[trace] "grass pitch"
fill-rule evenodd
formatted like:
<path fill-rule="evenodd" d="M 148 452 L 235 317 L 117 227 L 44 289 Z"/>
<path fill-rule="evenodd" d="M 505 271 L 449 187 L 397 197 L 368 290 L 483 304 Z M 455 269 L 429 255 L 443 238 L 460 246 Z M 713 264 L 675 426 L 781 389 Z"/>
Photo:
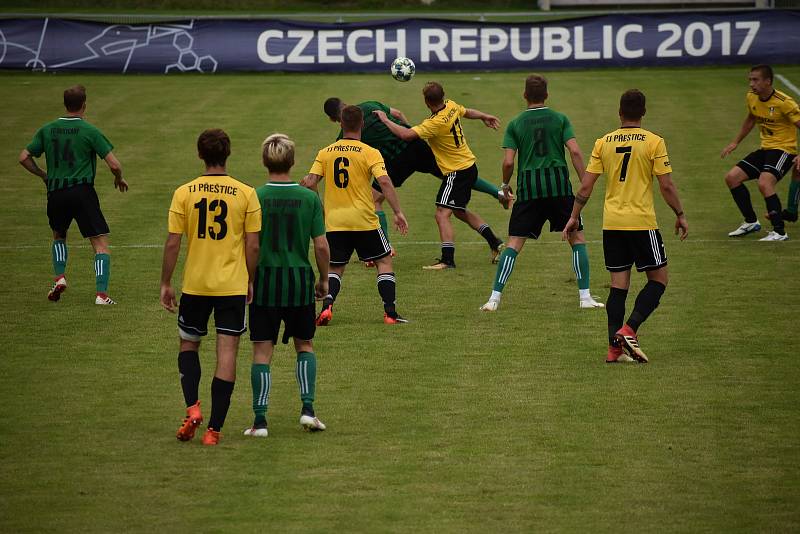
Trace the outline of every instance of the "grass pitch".
<path fill-rule="evenodd" d="M 334 138 L 338 129 L 322 115 L 322 101 L 333 94 L 353 103 L 375 98 L 403 110 L 413 122 L 426 116 L 419 89 L 427 79 L 441 80 L 450 99 L 498 115 L 505 124 L 522 109 L 523 73 L 419 74 L 410 84 L 399 84 L 386 75 L 121 76 L 2 74 L 0 89 L 6 107 L 0 145 L 3 166 L 0 251 L 3 336 L 0 381 L 3 422 L 0 443 L 0 531 L 17 531 L 445 531 L 790 531 L 800 529 L 800 373 L 797 366 L 798 226 L 788 225 L 788 243 L 759 243 L 754 236 L 734 241 L 725 235 L 742 221 L 721 179 L 736 159 L 720 160 L 719 153 L 742 125 L 746 68 L 615 70 L 550 73 L 551 106 L 569 115 L 586 158 L 596 137 L 616 127 L 620 92 L 638 86 L 649 98 L 644 126 L 665 136 L 690 226 L 690 238 L 682 244 L 672 237 L 673 216 L 661 199 L 657 203 L 672 279 L 660 307 L 639 332 L 651 364 L 605 366 L 605 313 L 579 310 L 568 248 L 555 233 L 525 245 L 497 314 L 477 312 L 488 296 L 495 271 L 482 240 L 464 225 L 457 223 L 457 271 L 424 273 L 420 267 L 438 257 L 438 234 L 432 217 L 436 179 L 417 174 L 398 191 L 412 229 L 407 237 L 391 236 L 397 250 L 398 310 L 414 322 L 402 327 L 384 327 L 374 272 L 354 263 L 348 266 L 332 326 L 318 331 L 315 341 L 319 364 L 316 407 L 329 430 L 317 436 L 301 433 L 293 351 L 281 345 L 274 360 L 269 439 L 256 441 L 240 435 L 250 422 L 249 341 L 242 339 L 237 385 L 221 445 L 213 449 L 174 440 L 183 409 L 176 364 L 176 320 L 158 305 L 158 283 L 168 204 L 175 187 L 203 172 L 194 147 L 197 135 L 206 127 L 223 127 L 233 139 L 229 173 L 255 186 L 264 181 L 258 150 L 263 137 L 278 130 L 298 141 L 296 179 L 306 172 L 316 151 Z M 61 90 L 77 82 L 88 87 L 88 118 L 110 137 L 132 188 L 125 196 L 115 191 L 103 165 L 96 184 L 112 233 L 111 295 L 121 303 L 111 309 L 93 306 L 92 253 L 74 225 L 69 238 L 68 291 L 57 305 L 45 300 L 51 273 L 44 189 L 15 162 L 37 127 L 61 113 Z M 467 120 L 465 131 L 483 177 L 499 183 L 502 134 Z M 601 184 L 585 211 L 594 293 L 605 299 L 609 288 L 600 244 Z M 504 236 L 509 214 L 487 196 L 476 193 L 471 206 Z M 201 397 L 208 411 L 214 335 L 203 343 Z M 741 157 L 759 144 L 754 131 L 733 156 Z M 800 67 L 776 69 L 798 85 Z M 763 201 L 751 184 L 756 212 L 763 213 Z M 636 275 L 627 309 L 645 278 Z M 778 192 L 786 200 L 786 179 Z"/>

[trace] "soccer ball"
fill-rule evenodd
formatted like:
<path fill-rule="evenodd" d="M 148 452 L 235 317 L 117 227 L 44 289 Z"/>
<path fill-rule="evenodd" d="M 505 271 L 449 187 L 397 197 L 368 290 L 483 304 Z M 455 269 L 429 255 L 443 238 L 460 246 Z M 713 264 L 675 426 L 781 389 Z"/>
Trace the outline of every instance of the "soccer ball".
<path fill-rule="evenodd" d="M 415 73 L 415 65 L 413 61 L 406 57 L 399 57 L 392 62 L 390 69 L 391 74 L 394 79 L 398 81 L 405 82 L 410 81 L 413 77 Z"/>

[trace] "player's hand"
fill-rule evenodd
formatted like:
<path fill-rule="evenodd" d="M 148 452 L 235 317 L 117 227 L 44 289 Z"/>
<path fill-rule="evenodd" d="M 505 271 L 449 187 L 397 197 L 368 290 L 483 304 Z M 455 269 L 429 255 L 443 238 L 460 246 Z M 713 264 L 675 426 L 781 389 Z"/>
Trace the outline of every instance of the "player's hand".
<path fill-rule="evenodd" d="M 579 226 L 577 218 L 571 216 L 564 228 L 562 232 L 562 240 L 566 242 L 569 238 L 569 235 L 574 231 L 578 229 Z"/>
<path fill-rule="evenodd" d="M 254 295 L 254 288 L 253 283 L 254 282 L 250 281 L 248 283 L 248 287 L 246 300 L 246 304 L 248 305 L 252 303 Z"/>
<path fill-rule="evenodd" d="M 160 302 L 163 308 L 171 313 L 175 313 L 177 307 L 177 303 L 175 294 L 174 290 L 171 285 L 162 285 L 160 292 Z"/>
<path fill-rule="evenodd" d="M 794 162 L 795 168 L 797 172 L 800 172 L 800 155 L 799 155 L 795 157 Z"/>
<path fill-rule="evenodd" d="M 380 110 L 374 110 L 373 113 L 375 115 L 384 123 L 387 119 L 386 113 Z"/>
<path fill-rule="evenodd" d="M 731 153 L 737 148 L 738 144 L 739 143 L 733 142 L 732 142 L 725 147 L 721 153 L 721 158 L 724 158 Z"/>
<path fill-rule="evenodd" d="M 407 235 L 408 229 L 408 223 L 403 213 L 402 212 L 398 212 L 394 214 L 394 223 L 395 227 L 403 236 Z"/>
<path fill-rule="evenodd" d="M 315 294 L 316 300 L 322 300 L 328 295 L 329 291 L 328 286 L 328 282 L 327 278 L 323 279 L 320 279 L 316 282 L 315 287 Z"/>
<path fill-rule="evenodd" d="M 500 127 L 500 122 L 498 118 L 494 116 L 490 115 L 486 115 L 485 117 L 481 119 L 486 126 L 496 130 Z"/>
<path fill-rule="evenodd" d="M 688 235 L 688 224 L 685 215 L 681 215 L 676 218 L 675 227 L 675 234 L 678 235 L 681 241 L 685 240 Z"/>
<path fill-rule="evenodd" d="M 128 190 L 129 186 L 127 182 L 122 178 L 115 178 L 114 185 L 114 187 L 120 191 L 121 192 L 125 192 Z"/>

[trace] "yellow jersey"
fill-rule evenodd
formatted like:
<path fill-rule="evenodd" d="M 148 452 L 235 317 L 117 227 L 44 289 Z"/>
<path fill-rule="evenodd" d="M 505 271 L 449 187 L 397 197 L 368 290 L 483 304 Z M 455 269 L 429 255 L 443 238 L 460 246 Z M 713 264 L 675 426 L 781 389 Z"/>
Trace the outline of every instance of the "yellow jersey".
<path fill-rule="evenodd" d="M 227 175 L 203 175 L 190 182 L 179 187 L 174 193 L 169 211 L 168 229 L 170 233 L 187 235 L 187 253 L 184 267 L 182 291 L 188 294 L 206 296 L 247 295 L 248 275 L 246 263 L 244 233 L 260 232 L 262 218 L 259 200 L 253 188 Z"/>
<path fill-rule="evenodd" d="M 671 173 L 669 158 L 663 138 L 649 131 L 639 127 L 624 127 L 607 134 L 596 140 L 586 172 L 606 175 L 606 189 L 603 220 L 603 230 L 649 230 L 658 228 L 653 201 L 653 177 Z"/>
<path fill-rule="evenodd" d="M 761 149 L 776 149 L 793 154 L 797 154 L 797 128 L 796 124 L 800 119 L 800 109 L 795 101 L 789 96 L 782 92 L 774 90 L 771 96 L 765 101 L 760 100 L 759 95 L 751 91 L 746 95 L 746 102 L 748 111 L 754 118 L 760 129 Z"/>
<path fill-rule="evenodd" d="M 379 228 L 380 224 L 374 208 L 371 183 L 373 177 L 388 176 L 385 164 L 379 151 L 357 140 L 347 138 L 343 138 L 319 151 L 309 172 L 322 177 L 325 185 L 323 199 L 326 231 L 367 231 Z"/>
<path fill-rule="evenodd" d="M 430 145 L 438 166 L 442 173 L 446 175 L 456 171 L 464 170 L 470 167 L 475 163 L 476 159 L 469 147 L 464 136 L 460 119 L 466 112 L 466 108 L 450 100 L 445 100 L 444 107 L 434 113 L 420 124 L 411 128 Z"/>

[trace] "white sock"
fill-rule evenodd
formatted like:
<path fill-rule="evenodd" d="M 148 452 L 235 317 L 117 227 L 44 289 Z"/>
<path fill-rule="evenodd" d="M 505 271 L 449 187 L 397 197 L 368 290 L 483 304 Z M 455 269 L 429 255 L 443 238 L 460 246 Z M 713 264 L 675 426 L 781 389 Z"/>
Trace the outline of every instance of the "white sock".
<path fill-rule="evenodd" d="M 499 302 L 501 299 L 502 293 L 494 290 L 492 292 L 489 300 Z"/>
<path fill-rule="evenodd" d="M 588 289 L 579 289 L 579 296 L 580 300 L 587 300 L 591 299 L 590 290 Z"/>

